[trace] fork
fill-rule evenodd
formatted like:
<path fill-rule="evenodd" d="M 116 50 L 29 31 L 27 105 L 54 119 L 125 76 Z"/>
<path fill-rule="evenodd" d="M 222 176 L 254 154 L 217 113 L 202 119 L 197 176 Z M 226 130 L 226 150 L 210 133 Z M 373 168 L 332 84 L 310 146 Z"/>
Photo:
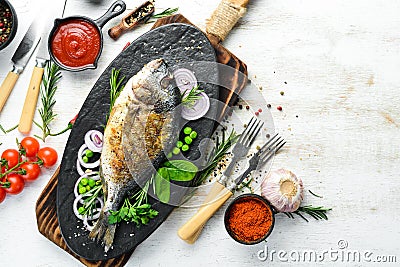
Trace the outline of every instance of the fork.
<path fill-rule="evenodd" d="M 199 209 L 199 211 L 185 224 L 178 230 L 178 236 L 185 241 L 189 240 L 201 230 L 203 226 L 215 213 L 233 194 L 233 192 L 253 170 L 255 170 L 261 167 L 269 161 L 273 155 L 281 149 L 286 143 L 282 137 L 275 138 L 279 135 L 275 134 L 249 161 L 249 166 L 241 176 L 234 180 L 232 179 L 227 187 L 223 187 L 223 188 L 213 202 Z"/>
<path fill-rule="evenodd" d="M 249 166 L 242 175 L 237 178 L 233 182 L 229 187 L 233 187 L 232 186 L 241 184 L 246 177 L 254 170 L 259 169 L 268 162 L 270 158 L 286 144 L 286 143 L 282 137 L 275 138 L 279 135 L 276 133 L 258 152 L 254 154 L 252 158 L 249 161 Z"/>
<path fill-rule="evenodd" d="M 233 156 L 232 160 L 223 174 L 213 185 L 205 199 L 203 205 L 208 203 L 215 199 L 215 198 L 225 187 L 225 185 L 232 172 L 233 169 L 237 161 L 246 156 L 251 146 L 254 142 L 261 129 L 264 124 L 265 123 L 254 117 L 252 117 L 236 143 L 232 150 Z M 202 230 L 203 226 L 189 238 L 185 239 L 186 243 L 193 244 L 197 240 Z"/>

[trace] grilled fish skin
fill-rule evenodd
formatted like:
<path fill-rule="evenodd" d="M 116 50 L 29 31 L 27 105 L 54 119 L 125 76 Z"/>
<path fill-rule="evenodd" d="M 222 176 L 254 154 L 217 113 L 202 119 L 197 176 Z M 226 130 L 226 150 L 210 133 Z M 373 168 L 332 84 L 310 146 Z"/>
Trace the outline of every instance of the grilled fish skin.
<path fill-rule="evenodd" d="M 89 238 L 96 239 L 104 244 L 106 253 L 112 245 L 116 228 L 116 224 L 109 225 L 108 218 L 111 210 L 118 210 L 123 202 L 124 198 L 128 192 L 136 191 L 140 189 L 136 181 L 147 181 L 153 173 L 165 159 L 165 152 L 172 148 L 179 133 L 179 129 L 177 121 L 179 113 L 177 108 L 181 101 L 179 89 L 171 84 L 173 78 L 168 69 L 167 65 L 163 59 L 156 59 L 145 65 L 126 85 L 115 102 L 104 132 L 104 142 L 100 162 L 100 171 L 105 199 L 104 205 L 99 218 L 94 228 L 89 234 Z"/>

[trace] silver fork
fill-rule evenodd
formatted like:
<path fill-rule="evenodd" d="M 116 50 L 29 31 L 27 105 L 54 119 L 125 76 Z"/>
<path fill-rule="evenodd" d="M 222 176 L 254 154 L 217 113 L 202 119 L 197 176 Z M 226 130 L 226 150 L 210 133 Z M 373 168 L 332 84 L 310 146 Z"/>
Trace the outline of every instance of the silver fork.
<path fill-rule="evenodd" d="M 230 187 L 235 186 L 235 187 L 242 183 L 243 181 L 252 171 L 260 168 L 268 162 L 271 157 L 283 147 L 286 143 L 282 137 L 278 137 L 278 133 L 277 133 L 266 143 L 265 143 L 261 149 L 253 155 L 253 156 L 249 161 L 249 166 L 241 176 L 234 180 Z"/>
<path fill-rule="evenodd" d="M 227 168 L 219 179 L 218 182 L 222 184 L 226 183 L 226 182 L 231 174 L 234 167 L 238 160 L 246 156 L 249 151 L 251 146 L 254 142 L 264 123 L 253 116 L 252 118 L 239 138 L 232 151 L 233 157 L 230 163 Z"/>

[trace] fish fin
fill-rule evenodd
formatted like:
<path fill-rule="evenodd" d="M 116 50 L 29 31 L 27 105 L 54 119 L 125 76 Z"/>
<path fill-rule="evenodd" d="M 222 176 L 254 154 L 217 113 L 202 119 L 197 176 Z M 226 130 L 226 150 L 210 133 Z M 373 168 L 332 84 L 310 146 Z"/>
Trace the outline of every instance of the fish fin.
<path fill-rule="evenodd" d="M 116 224 L 111 224 L 111 226 L 108 222 L 108 216 L 105 215 L 103 211 L 102 211 L 100 215 L 98 220 L 93 229 L 89 234 L 89 238 L 93 240 L 100 241 L 105 245 L 105 253 L 109 250 L 112 245 L 114 237 L 116 226 Z"/>

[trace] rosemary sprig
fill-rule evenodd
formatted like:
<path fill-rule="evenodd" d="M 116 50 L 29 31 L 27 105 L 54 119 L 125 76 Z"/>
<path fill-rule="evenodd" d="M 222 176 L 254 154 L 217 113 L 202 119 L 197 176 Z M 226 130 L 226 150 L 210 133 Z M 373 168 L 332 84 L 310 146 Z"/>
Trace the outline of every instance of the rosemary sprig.
<path fill-rule="evenodd" d="M 296 211 L 292 212 L 285 212 L 284 214 L 290 218 L 294 219 L 293 213 L 299 216 L 308 222 L 308 220 L 307 218 L 303 216 L 302 212 L 307 214 L 317 220 L 322 220 L 320 219 L 328 220 L 328 218 L 326 214 L 329 211 L 333 209 L 329 208 L 325 208 L 321 206 L 314 207 L 311 205 L 306 205 L 308 206 L 303 206 L 299 207 Z"/>
<path fill-rule="evenodd" d="M 56 102 L 54 98 L 55 94 L 57 90 L 57 84 L 61 76 L 60 69 L 57 65 L 50 61 L 49 60 L 45 67 L 45 71 L 42 82 L 40 87 L 41 105 L 39 109 L 39 113 L 41 118 L 41 124 L 34 122 L 42 131 L 42 136 L 34 135 L 38 138 L 45 142 L 46 137 L 50 135 L 50 130 L 49 125 L 57 115 L 53 112 L 53 108 Z"/>
<path fill-rule="evenodd" d="M 198 85 L 194 87 L 187 93 L 188 90 L 187 90 L 182 94 L 181 103 L 184 105 L 188 107 L 192 107 L 197 100 L 201 98 L 200 93 L 204 92 L 204 90 L 200 89 L 199 90 L 199 85 Z"/>
<path fill-rule="evenodd" d="M 231 146 L 235 144 L 239 136 L 232 130 L 228 137 L 229 138 L 225 138 L 225 132 L 223 132 L 222 136 L 222 140 L 220 143 L 218 136 L 216 142 L 215 146 L 211 152 L 211 156 L 208 161 L 206 165 L 206 168 L 202 170 L 200 175 L 196 178 L 195 183 L 196 186 L 201 185 L 204 181 L 215 169 L 220 161 L 227 153 L 227 152 Z"/>
<path fill-rule="evenodd" d="M 168 8 L 161 12 L 153 15 L 152 16 L 153 19 L 157 19 L 165 17 L 172 15 L 177 12 L 179 8 L 177 7 L 175 8 Z"/>
<path fill-rule="evenodd" d="M 125 78 L 125 76 L 124 75 L 121 79 L 119 76 L 120 72 L 120 69 L 116 70 L 118 69 L 113 68 L 111 73 L 110 82 L 109 80 L 110 86 L 110 105 L 109 114 L 107 115 L 107 119 L 108 121 L 108 117 L 114 105 L 116 100 L 120 94 L 124 87 L 122 84 Z"/>
<path fill-rule="evenodd" d="M 94 211 L 96 207 L 96 201 L 95 201 L 102 192 L 102 186 L 101 182 L 99 182 L 90 190 L 83 195 L 83 197 L 88 197 L 84 199 L 83 209 L 80 212 L 80 214 L 85 215 L 89 216 L 87 217 L 92 217 Z"/>
<path fill-rule="evenodd" d="M 4 134 L 8 134 L 10 132 L 14 130 L 19 126 L 18 124 L 15 126 L 9 129 L 5 129 L 0 123 L 0 129 Z"/>

